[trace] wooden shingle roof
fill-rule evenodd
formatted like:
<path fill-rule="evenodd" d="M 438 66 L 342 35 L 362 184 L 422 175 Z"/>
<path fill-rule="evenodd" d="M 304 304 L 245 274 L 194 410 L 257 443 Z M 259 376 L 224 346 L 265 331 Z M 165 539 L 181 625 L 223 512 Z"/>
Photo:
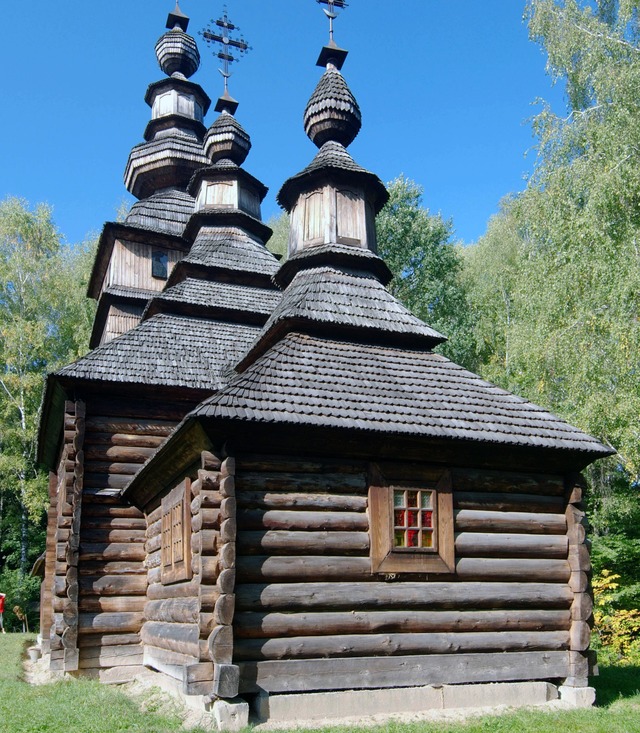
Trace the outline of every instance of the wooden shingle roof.
<path fill-rule="evenodd" d="M 208 227 L 201 228 L 188 255 L 181 262 L 207 267 L 242 272 L 256 273 L 271 276 L 278 270 L 278 262 L 265 246 L 249 236 L 240 227 Z"/>
<path fill-rule="evenodd" d="M 185 227 L 194 209 L 194 200 L 190 195 L 183 191 L 176 189 L 157 193 L 134 204 L 125 220 L 125 224 L 156 232 L 166 233 L 178 236 L 182 236 Z"/>
<path fill-rule="evenodd" d="M 214 312 L 220 314 L 242 313 L 246 316 L 252 314 L 263 317 L 257 320 L 263 324 L 281 299 L 280 291 L 223 282 L 187 278 L 179 283 L 154 296 L 148 305 L 143 316 L 143 320 L 158 312 L 167 312 L 180 313 L 185 312 L 183 307 L 196 307 L 200 315 L 210 315 Z"/>
<path fill-rule="evenodd" d="M 278 423 L 356 429 L 385 433 L 503 444 L 513 446 L 562 449 L 587 453 L 595 458 L 611 454 L 611 450 L 598 441 L 543 409 L 484 380 L 436 353 L 325 339 L 299 333 L 290 333 L 237 377 L 223 390 L 197 407 L 190 417 L 230 419 L 266 423 Z"/>
<path fill-rule="evenodd" d="M 90 352 L 78 360 L 56 372 L 55 377 L 118 383 L 151 385 L 216 390 L 224 384 L 223 373 L 238 360 L 255 338 L 259 329 L 255 326 L 210 320 L 203 318 L 158 314 L 124 334 Z"/>

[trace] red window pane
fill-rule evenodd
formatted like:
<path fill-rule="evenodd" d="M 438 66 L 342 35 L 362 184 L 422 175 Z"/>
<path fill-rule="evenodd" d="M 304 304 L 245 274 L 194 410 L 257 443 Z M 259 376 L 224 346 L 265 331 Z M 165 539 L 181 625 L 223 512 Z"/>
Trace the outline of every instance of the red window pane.
<path fill-rule="evenodd" d="M 407 530 L 407 547 L 419 547 L 419 534 L 420 534 L 418 530 Z"/>
<path fill-rule="evenodd" d="M 407 514 L 408 518 L 407 523 L 409 527 L 418 527 L 418 512 L 416 511 L 408 511 Z"/>
<path fill-rule="evenodd" d="M 418 493 L 420 492 L 414 491 L 407 491 L 407 506 L 412 507 L 418 507 Z"/>
<path fill-rule="evenodd" d="M 422 527 L 427 528 L 432 528 L 433 524 L 433 511 L 422 511 Z"/>
<path fill-rule="evenodd" d="M 406 526 L 406 511 L 402 510 L 395 510 L 394 515 L 394 520 L 395 526 Z"/>

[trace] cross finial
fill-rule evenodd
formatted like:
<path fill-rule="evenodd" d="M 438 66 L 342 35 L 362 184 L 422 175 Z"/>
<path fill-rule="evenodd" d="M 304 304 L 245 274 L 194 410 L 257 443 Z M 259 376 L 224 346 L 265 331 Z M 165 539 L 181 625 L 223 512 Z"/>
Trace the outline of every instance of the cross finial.
<path fill-rule="evenodd" d="M 230 65 L 248 52 L 251 48 L 242 36 L 234 38 L 229 34 L 234 31 L 240 31 L 239 27 L 229 21 L 226 5 L 223 9 L 222 18 L 210 21 L 210 25 L 200 32 L 204 40 L 215 49 L 219 47 L 220 49 L 215 55 L 222 60 L 223 67 L 219 70 L 224 79 L 224 94 L 228 96 L 228 80 L 231 76 Z"/>
<path fill-rule="evenodd" d="M 335 11 L 336 8 L 343 9 L 347 7 L 347 4 L 345 0 L 316 0 L 320 4 L 328 5 L 328 9 L 322 8 L 329 21 L 330 39 L 330 43 L 334 42 L 334 31 L 333 22 L 338 17 Z"/>

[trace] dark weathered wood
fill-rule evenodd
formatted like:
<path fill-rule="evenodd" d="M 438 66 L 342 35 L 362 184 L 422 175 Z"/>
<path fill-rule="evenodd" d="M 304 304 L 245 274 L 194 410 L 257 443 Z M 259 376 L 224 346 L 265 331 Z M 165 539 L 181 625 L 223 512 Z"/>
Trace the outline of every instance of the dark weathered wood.
<path fill-rule="evenodd" d="M 125 434 L 129 436 L 148 436 L 165 437 L 169 435 L 175 425 L 175 421 L 159 420 L 146 420 L 142 419 L 130 420 L 125 418 L 92 415 L 87 420 L 87 430 L 96 433 L 119 435 Z"/>
<path fill-rule="evenodd" d="M 140 643 L 140 638 L 138 633 L 124 634 L 114 634 L 107 633 L 103 634 L 84 634 L 78 638 L 81 648 L 92 648 L 99 649 L 105 646 L 118 645 L 136 645 Z"/>
<path fill-rule="evenodd" d="M 144 521 L 144 516 L 138 508 L 134 507 L 107 505 L 100 503 L 97 504 L 92 501 L 85 501 L 83 505 L 83 515 L 86 517 L 124 518 L 130 518 L 136 520 L 140 520 Z"/>
<path fill-rule="evenodd" d="M 325 531 L 301 532 L 273 530 L 263 532 L 245 531 L 238 532 L 238 542 L 243 552 L 248 554 L 257 553 L 262 554 L 266 551 L 276 553 L 318 554 L 323 552 L 327 553 L 346 553 L 369 552 L 369 533 L 359 532 Z"/>
<path fill-rule="evenodd" d="M 232 627 L 227 625 L 222 625 L 216 627 L 209 636 L 207 642 L 207 646 L 209 657 L 215 664 L 231 664 L 233 653 L 233 636 Z"/>
<path fill-rule="evenodd" d="M 147 598 L 150 600 L 160 600 L 172 598 L 182 598 L 190 596 L 197 597 L 200 589 L 200 583 L 198 578 L 194 578 L 192 581 L 166 585 L 159 583 L 150 584 L 147 589 Z"/>
<path fill-rule="evenodd" d="M 129 483 L 131 479 L 131 475 L 117 475 L 109 473 L 92 473 L 86 473 L 86 483 L 88 487 L 101 488 L 124 489 Z"/>
<path fill-rule="evenodd" d="M 118 612 L 116 613 L 83 613 L 79 614 L 79 630 L 80 634 L 94 634 L 97 632 L 105 633 L 110 632 L 119 634 L 137 632 L 139 631 L 144 621 L 144 614 L 141 612 Z"/>
<path fill-rule="evenodd" d="M 563 496 L 565 491 L 564 480 L 562 476 L 554 475 L 509 472 L 468 469 L 454 469 L 453 476 L 455 489 L 461 491 L 476 491 L 524 493 L 555 496 Z"/>
<path fill-rule="evenodd" d="M 145 616 L 148 620 L 175 623 L 199 623 L 199 618 L 200 606 L 199 599 L 194 597 L 189 597 L 154 601 L 147 601 L 145 608 Z"/>
<path fill-rule="evenodd" d="M 332 459 L 313 458 L 309 457 L 295 458 L 267 454 L 263 455 L 246 453 L 236 456 L 236 476 L 239 472 L 252 473 L 283 473 L 318 474 L 325 473 L 330 474 L 355 473 L 366 475 L 368 468 L 367 462 L 358 460 L 349 462 Z"/>
<path fill-rule="evenodd" d="M 78 566 L 78 573 L 81 575 L 144 575 L 146 571 L 141 563 L 136 562 L 132 563 L 125 560 L 110 560 L 106 562 L 101 562 L 97 560 L 92 560 L 88 562 L 81 562 Z"/>
<path fill-rule="evenodd" d="M 102 462 L 92 461 L 89 465 L 91 471 L 93 475 L 107 473 L 111 476 L 119 475 L 125 477 L 131 477 L 139 470 L 143 461 L 135 463 L 115 462 L 110 461 Z"/>
<path fill-rule="evenodd" d="M 116 560 L 143 561 L 145 556 L 144 545 L 140 544 L 118 543 L 103 544 L 82 542 L 80 550 L 80 558 L 81 562 L 89 561 L 110 560 Z"/>
<path fill-rule="evenodd" d="M 367 502 L 366 496 L 358 495 L 298 493 L 271 492 L 267 491 L 242 491 L 237 498 L 239 507 L 243 509 L 253 508 L 274 509 L 318 510 L 337 511 L 366 512 Z M 239 514 L 239 523 L 244 524 Z"/>
<path fill-rule="evenodd" d="M 142 627 L 140 634 L 142 642 L 159 648 L 166 649 L 190 656 L 199 657 L 199 639 L 200 633 L 198 624 L 182 623 L 167 623 L 155 621 L 147 621 Z"/>
<path fill-rule="evenodd" d="M 570 610 L 554 610 L 540 611 L 532 609 L 525 611 L 514 610 L 492 611 L 388 611 L 358 612 L 260 613 L 248 611 L 234 614 L 234 632 L 237 638 L 270 638 L 313 635 L 321 632 L 326 635 L 376 633 L 402 633 L 501 631 L 569 631 L 571 624 Z"/>
<path fill-rule="evenodd" d="M 335 583 L 238 584 L 236 588 L 236 606 L 238 610 L 249 610 L 275 608 L 285 609 L 308 608 L 326 608 L 355 610 L 367 608 L 494 608 L 568 608 L 573 601 L 574 595 L 566 585 L 550 583 L 442 582 L 430 582 L 427 589 L 424 583 L 414 582 L 390 583 Z"/>
<path fill-rule="evenodd" d="M 98 577 L 84 576 L 80 578 L 80 588 L 83 594 L 93 594 L 110 596 L 119 595 L 134 596 L 143 595 L 147 592 L 147 578 L 143 575 L 103 575 Z"/>
<path fill-rule="evenodd" d="M 142 647 L 139 643 L 135 645 L 112 645 L 96 648 L 81 648 L 79 666 L 80 669 L 103 668 L 136 664 L 142 664 L 143 651 Z"/>
<path fill-rule="evenodd" d="M 591 636 L 591 628 L 585 621 L 574 621 L 571 626 L 570 633 L 570 649 L 576 651 L 584 651 L 589 648 Z"/>
<path fill-rule="evenodd" d="M 79 606 L 80 612 L 141 612 L 144 610 L 146 599 L 144 595 L 130 596 L 108 596 L 104 595 L 90 596 L 82 594 L 79 600 Z"/>
<path fill-rule="evenodd" d="M 454 508 L 459 509 L 514 512 L 524 511 L 533 513 L 535 512 L 557 514 L 564 512 L 564 503 L 562 497 L 529 495 L 525 494 L 517 494 L 470 492 L 454 491 Z"/>
<path fill-rule="evenodd" d="M 314 556 L 310 555 L 276 556 L 259 556 L 240 556 L 237 560 L 237 569 L 242 583 L 263 581 L 288 580 L 366 580 L 371 579 L 371 562 L 369 557 Z"/>
<path fill-rule="evenodd" d="M 272 510 L 262 511 L 239 511 L 238 518 L 238 523 L 241 530 L 263 529 L 308 531 L 321 530 L 367 531 L 370 527 L 366 513 L 323 511 L 288 511 Z"/>
<path fill-rule="evenodd" d="M 83 529 L 81 537 L 82 541 L 88 543 L 145 543 L 145 529 L 117 529 L 110 526 L 109 527 L 90 529 Z"/>
<path fill-rule="evenodd" d="M 456 564 L 456 574 L 460 579 L 471 580 L 504 580 L 554 582 L 568 582 L 571 575 L 570 567 L 567 560 L 545 559 L 528 559 L 524 558 L 512 559 L 490 558 L 462 558 Z"/>
<path fill-rule="evenodd" d="M 408 654 L 451 654 L 463 652 L 500 652 L 554 650 L 569 649 L 570 635 L 568 631 L 517 632 L 434 633 L 419 634 L 401 633 L 353 635 L 329 635 L 266 639 L 236 639 L 234 647 L 234 660 L 239 661 L 249 661 L 305 658 L 381 656 Z"/>
<path fill-rule="evenodd" d="M 567 530 L 567 524 L 566 517 L 562 514 L 543 514 L 527 512 L 504 512 L 469 510 L 457 510 L 455 514 L 455 527 L 457 531 L 476 532 L 498 532 L 544 534 L 565 534 Z"/>
<path fill-rule="evenodd" d="M 92 431 L 86 433 L 85 440 L 86 446 L 104 446 L 99 450 L 108 451 L 110 446 L 119 447 L 130 447 L 134 451 L 140 448 L 144 448 L 154 450 L 164 442 L 164 437 L 160 436 L 138 435 L 133 435 L 125 433 L 97 433 Z"/>
<path fill-rule="evenodd" d="M 240 694 L 265 690 L 269 692 L 294 692 L 318 690 L 402 687 L 436 684 L 457 684 L 478 682 L 550 679 L 567 677 L 569 667 L 569 653 L 564 651 L 484 653 L 442 655 L 379 657 L 309 660 L 273 661 L 240 663 Z"/>
<path fill-rule="evenodd" d="M 564 535 L 538 535 L 503 533 L 486 534 L 474 532 L 464 532 L 457 535 L 455 541 L 456 555 L 462 557 L 533 557 L 562 558 L 566 559 L 568 551 L 568 538 Z"/>
<path fill-rule="evenodd" d="M 222 594 L 216 603 L 214 610 L 214 620 L 216 624 L 223 625 L 230 625 L 233 621 L 235 605 L 235 596 L 232 594 Z"/>
<path fill-rule="evenodd" d="M 272 491 L 277 490 L 293 492 L 309 491 L 314 492 L 351 492 L 356 491 L 365 492 L 367 488 L 367 482 L 365 474 L 323 473 L 301 473 L 275 472 L 269 473 L 247 472 L 236 472 L 236 485 L 238 492 L 245 491 Z"/>

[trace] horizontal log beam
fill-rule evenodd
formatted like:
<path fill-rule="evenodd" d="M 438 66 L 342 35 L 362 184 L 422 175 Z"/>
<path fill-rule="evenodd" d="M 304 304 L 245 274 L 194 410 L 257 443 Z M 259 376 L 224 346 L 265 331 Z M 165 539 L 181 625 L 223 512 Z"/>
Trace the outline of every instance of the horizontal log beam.
<path fill-rule="evenodd" d="M 408 687 L 436 684 L 453 684 L 566 678 L 569 671 L 569 652 L 563 651 L 539 652 L 479 653 L 440 655 L 426 655 L 308 660 L 273 661 L 240 663 L 240 694 L 264 691 L 273 692 L 297 692 L 319 690 Z"/>
<path fill-rule="evenodd" d="M 309 555 L 299 555 L 295 556 L 241 556 L 237 558 L 237 571 L 241 582 L 245 583 L 249 582 L 299 580 L 367 580 L 371 578 L 371 561 L 369 557 L 316 556 Z"/>
<path fill-rule="evenodd" d="M 260 613 L 248 611 L 234 614 L 234 631 L 237 638 L 271 638 L 322 634 L 401 633 L 500 631 L 568 631 L 571 624 L 571 614 L 569 610 L 525 611 L 514 610 L 488 611 L 411 611 L 278 613 Z"/>
<path fill-rule="evenodd" d="M 368 517 L 364 512 L 304 511 L 271 510 L 267 511 L 246 510 L 239 512 L 237 517 L 239 529 L 246 530 L 260 529 L 309 531 L 320 530 L 368 531 L 369 527 Z"/>
<path fill-rule="evenodd" d="M 340 494 L 321 494 L 292 492 L 244 491 L 237 496 L 238 507 L 244 509 L 250 508 L 312 510 L 365 512 L 367 507 L 367 497 L 363 496 Z"/>
<path fill-rule="evenodd" d="M 488 492 L 464 492 L 456 490 L 454 484 L 454 508 L 459 509 L 516 512 L 523 511 L 533 513 L 545 513 L 558 514 L 564 512 L 564 502 L 562 497 L 521 494 L 512 494 Z"/>
<path fill-rule="evenodd" d="M 568 552 L 568 537 L 561 535 L 538 535 L 503 533 L 490 533 L 464 532 L 456 535 L 455 543 L 456 554 L 461 557 L 526 557 L 559 558 L 566 559 Z"/>
<path fill-rule="evenodd" d="M 173 623 L 199 623 L 200 603 L 198 598 L 183 598 L 169 599 L 154 601 L 147 601 L 145 608 L 145 617 L 151 621 L 157 621 Z"/>
<path fill-rule="evenodd" d="M 147 621 L 143 626 L 140 632 L 142 643 L 199 658 L 200 648 L 199 642 L 200 632 L 198 624 L 176 623 L 168 623 L 153 621 Z"/>
<path fill-rule="evenodd" d="M 365 492 L 367 488 L 367 480 L 365 474 L 323 473 L 300 473 L 276 472 L 270 473 L 244 472 L 236 473 L 236 485 L 238 492 L 255 490 L 270 491 L 277 490 L 299 492 L 305 491 L 318 492 Z"/>
<path fill-rule="evenodd" d="M 364 532 L 318 531 L 300 532 L 273 530 L 263 532 L 252 532 L 242 531 L 238 532 L 238 546 L 242 548 L 242 552 L 248 554 L 258 553 L 263 555 L 265 551 L 283 554 L 290 553 L 302 554 L 335 553 L 346 553 L 368 552 L 369 548 L 369 534 Z"/>
<path fill-rule="evenodd" d="M 116 633 L 120 634 L 125 633 L 139 632 L 144 620 L 144 616 L 142 612 L 119 612 L 115 613 L 80 613 L 78 627 L 80 634 L 94 634 L 97 632 L 108 633 Z"/>
<path fill-rule="evenodd" d="M 236 639 L 234 645 L 234 661 L 246 661 L 338 657 L 384 656 L 406 654 L 451 654 L 469 652 L 557 651 L 569 648 L 570 631 L 516 632 L 433 633 L 412 634 L 406 633 L 352 635 L 330 635 L 266 639 Z"/>
<path fill-rule="evenodd" d="M 476 532 L 501 532 L 547 534 L 567 534 L 567 521 L 564 514 L 543 514 L 527 512 L 503 512 L 472 510 L 455 511 L 455 527 L 457 531 Z"/>
<path fill-rule="evenodd" d="M 387 607 L 432 608 L 568 608 L 575 596 L 566 585 L 550 583 L 448 582 L 431 582 L 427 585 L 419 582 L 385 583 L 374 582 L 368 583 L 319 583 L 239 584 L 236 589 L 236 606 L 238 610 L 312 608 L 344 609 L 355 610 L 362 608 L 374 609 Z"/>
<path fill-rule="evenodd" d="M 512 559 L 490 558 L 462 558 L 456 562 L 456 574 L 460 579 L 471 580 L 486 580 L 558 582 L 568 582 L 571 576 L 570 564 L 567 560 L 551 559 L 528 559 L 524 558 Z"/>

